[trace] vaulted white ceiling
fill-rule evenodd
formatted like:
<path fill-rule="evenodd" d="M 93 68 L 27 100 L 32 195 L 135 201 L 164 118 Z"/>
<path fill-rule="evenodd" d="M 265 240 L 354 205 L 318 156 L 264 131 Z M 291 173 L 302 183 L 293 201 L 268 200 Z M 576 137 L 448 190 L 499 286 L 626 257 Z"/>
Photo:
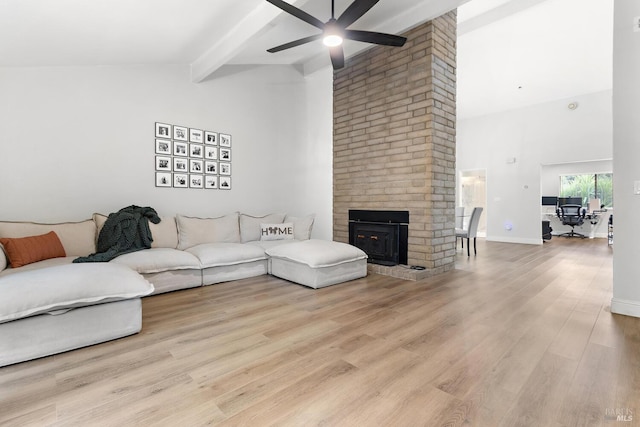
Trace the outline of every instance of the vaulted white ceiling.
<path fill-rule="evenodd" d="M 285 13 L 263 0 L 0 0 L 0 67 L 125 65 L 136 64 L 191 64 L 194 83 L 202 81 L 226 64 L 286 64 L 296 66 L 304 75 L 330 66 L 328 53 L 320 40 L 276 54 L 266 53 L 267 48 L 318 33 L 317 29 Z M 613 1 L 607 0 L 380 0 L 378 4 L 350 28 L 395 33 L 399 33 L 459 6 L 458 73 L 458 113 L 465 117 L 603 90 L 611 88 L 611 76 Z M 331 11 L 329 0 L 286 0 L 324 21 L 329 20 Z M 344 48 L 347 57 L 369 47 L 366 43 L 347 41 Z M 353 0 L 336 0 L 336 15 L 340 14 Z"/>
<path fill-rule="evenodd" d="M 612 89 L 613 33 L 613 0 L 473 0 L 459 9 L 458 65 L 458 117 L 480 115 Z M 483 4 L 494 6 L 480 11 Z"/>

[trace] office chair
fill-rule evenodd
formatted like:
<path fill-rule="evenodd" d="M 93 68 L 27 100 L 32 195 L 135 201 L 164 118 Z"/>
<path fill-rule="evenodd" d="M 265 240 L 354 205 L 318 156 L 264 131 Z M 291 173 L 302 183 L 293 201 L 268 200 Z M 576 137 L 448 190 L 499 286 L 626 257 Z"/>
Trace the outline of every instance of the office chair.
<path fill-rule="evenodd" d="M 563 225 L 568 225 L 572 227 L 571 231 L 566 233 L 560 234 L 560 236 L 569 237 L 578 237 L 585 238 L 585 235 L 574 231 L 574 227 L 583 225 L 585 219 L 586 211 L 579 205 L 563 205 L 558 207 L 557 212 L 557 216 L 561 221 Z"/>
<path fill-rule="evenodd" d="M 458 237 L 462 239 L 467 239 L 467 248 L 468 256 L 470 256 L 470 238 L 473 238 L 474 246 L 474 255 L 478 254 L 477 253 L 476 248 L 476 242 L 477 230 L 479 222 L 479 219 L 483 210 L 483 207 L 474 207 L 471 215 L 467 229 L 455 228 L 456 236 L 456 242 Z M 464 248 L 464 241 L 462 240 L 462 245 Z"/>

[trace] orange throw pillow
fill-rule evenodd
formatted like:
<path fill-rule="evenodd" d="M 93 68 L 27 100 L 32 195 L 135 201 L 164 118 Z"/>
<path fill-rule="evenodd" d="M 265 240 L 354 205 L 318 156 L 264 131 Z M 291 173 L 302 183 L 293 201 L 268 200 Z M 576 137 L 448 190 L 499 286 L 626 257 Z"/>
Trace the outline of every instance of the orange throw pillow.
<path fill-rule="evenodd" d="M 0 242 L 3 246 L 12 268 L 17 268 L 32 263 L 52 258 L 61 257 L 65 257 L 66 253 L 56 233 L 52 231 L 42 235 L 19 238 L 0 238 Z"/>

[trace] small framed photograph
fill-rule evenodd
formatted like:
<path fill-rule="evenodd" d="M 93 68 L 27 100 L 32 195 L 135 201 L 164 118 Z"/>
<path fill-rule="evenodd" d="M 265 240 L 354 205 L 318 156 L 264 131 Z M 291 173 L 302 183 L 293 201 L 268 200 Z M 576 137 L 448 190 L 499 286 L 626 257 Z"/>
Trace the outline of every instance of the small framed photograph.
<path fill-rule="evenodd" d="M 183 141 L 188 141 L 188 129 L 187 127 L 177 126 L 173 126 L 173 138 L 174 140 Z"/>
<path fill-rule="evenodd" d="M 186 174 L 178 173 L 174 173 L 173 176 L 173 186 L 177 188 L 187 188 L 188 186 L 188 175 Z"/>
<path fill-rule="evenodd" d="M 218 163 L 214 161 L 205 161 L 205 173 L 208 174 L 217 175 L 218 171 Z"/>
<path fill-rule="evenodd" d="M 213 160 L 217 160 L 218 158 L 218 148 L 213 146 L 205 146 L 204 149 L 204 158 L 206 159 Z"/>
<path fill-rule="evenodd" d="M 171 157 L 160 156 L 156 156 L 156 170 L 159 171 L 171 171 Z"/>
<path fill-rule="evenodd" d="M 226 163 L 220 162 L 219 165 L 219 171 L 220 175 L 225 175 L 230 176 L 231 174 L 231 163 Z"/>
<path fill-rule="evenodd" d="M 195 143 L 203 143 L 203 131 L 199 129 L 194 129 L 190 128 L 189 131 L 189 141 Z"/>
<path fill-rule="evenodd" d="M 222 161 L 230 162 L 231 160 L 231 149 L 229 148 L 220 148 L 220 155 L 219 159 Z"/>
<path fill-rule="evenodd" d="M 203 188 L 204 184 L 204 176 L 202 175 L 197 174 L 197 175 L 193 174 L 189 175 L 189 187 L 192 188 Z"/>
<path fill-rule="evenodd" d="M 200 160 L 190 159 L 190 169 L 189 169 L 191 173 L 203 173 L 203 160 Z"/>
<path fill-rule="evenodd" d="M 187 167 L 188 161 L 187 159 L 179 158 L 174 158 L 173 161 L 173 171 L 176 172 L 186 173 L 187 171 Z"/>
<path fill-rule="evenodd" d="M 217 145 L 218 143 L 218 134 L 214 132 L 205 131 L 205 144 L 212 145 Z"/>
<path fill-rule="evenodd" d="M 220 177 L 219 180 L 219 188 L 221 189 L 230 190 L 231 188 L 231 177 Z"/>
<path fill-rule="evenodd" d="M 169 124 L 162 123 L 156 122 L 155 125 L 155 136 L 159 138 L 163 138 L 170 139 L 171 137 L 171 125 Z"/>
<path fill-rule="evenodd" d="M 157 139 L 155 140 L 156 144 L 156 148 L 155 150 L 156 154 L 171 155 L 172 152 L 171 147 L 171 141 L 167 140 Z"/>
<path fill-rule="evenodd" d="M 208 189 L 217 189 L 218 187 L 218 177 L 216 176 L 205 176 L 205 188 Z"/>
<path fill-rule="evenodd" d="M 203 158 L 203 156 L 204 146 L 200 144 L 192 144 L 194 143 L 190 144 L 190 156 L 193 157 L 199 158 Z"/>
<path fill-rule="evenodd" d="M 167 172 L 156 172 L 156 187 L 171 187 L 172 185 L 172 174 Z"/>
<path fill-rule="evenodd" d="M 231 147 L 231 135 L 227 134 L 221 134 L 223 133 L 219 134 L 219 145 L 222 147 Z"/>
<path fill-rule="evenodd" d="M 188 144 L 184 142 L 174 141 L 174 155 L 176 156 L 180 156 L 187 157 L 188 155 Z"/>

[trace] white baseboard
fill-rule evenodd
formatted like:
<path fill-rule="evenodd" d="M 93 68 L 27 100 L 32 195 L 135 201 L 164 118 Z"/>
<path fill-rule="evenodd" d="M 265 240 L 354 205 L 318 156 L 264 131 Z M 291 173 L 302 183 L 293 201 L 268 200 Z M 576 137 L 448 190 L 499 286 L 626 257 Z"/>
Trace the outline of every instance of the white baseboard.
<path fill-rule="evenodd" d="M 617 314 L 625 315 L 640 318 L 640 301 L 625 300 L 614 298 L 612 298 L 611 303 L 611 312 Z"/>
<path fill-rule="evenodd" d="M 486 238 L 487 241 L 490 241 L 508 243 L 528 244 L 537 245 L 543 245 L 542 236 L 538 239 L 530 239 L 514 237 L 515 238 L 507 237 L 495 237 L 491 236 Z"/>

